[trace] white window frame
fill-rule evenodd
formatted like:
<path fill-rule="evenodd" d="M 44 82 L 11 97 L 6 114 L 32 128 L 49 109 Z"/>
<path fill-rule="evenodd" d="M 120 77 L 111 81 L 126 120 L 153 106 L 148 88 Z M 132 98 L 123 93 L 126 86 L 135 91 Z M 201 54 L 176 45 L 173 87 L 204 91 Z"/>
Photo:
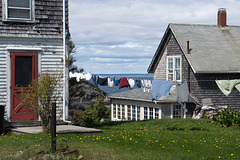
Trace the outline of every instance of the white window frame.
<path fill-rule="evenodd" d="M 166 67 L 167 71 L 166 69 L 166 79 L 169 80 L 169 74 L 170 76 L 168 64 L 170 58 L 174 59 L 173 60 L 173 73 L 170 74 L 173 74 L 173 79 L 171 80 L 179 82 L 183 81 L 182 80 L 182 59 L 181 55 L 177 56 L 167 56 L 167 60 Z M 176 73 L 177 67 L 176 69 L 175 63 L 176 59 L 180 58 L 178 59 L 180 59 L 180 69 L 179 67 L 180 71 L 180 80 L 176 80 Z"/>
<path fill-rule="evenodd" d="M 2 14 L 3 21 L 7 21 L 20 22 L 34 22 L 35 20 L 35 0 L 29 0 L 29 8 L 19 7 L 8 7 L 8 1 L 10 0 L 2 0 L 2 12 L 3 16 Z M 15 9 L 30 10 L 30 18 L 10 18 L 8 15 L 8 9 L 10 8 Z"/>
<path fill-rule="evenodd" d="M 125 120 L 126 119 L 125 114 L 126 110 L 125 109 L 125 105 L 123 104 L 119 105 L 121 106 L 121 120 Z"/>
<path fill-rule="evenodd" d="M 185 116 L 184 108 L 179 104 L 171 104 L 171 119 L 175 119 L 174 114 L 173 116 L 174 112 L 174 106 L 180 106 L 181 108 L 181 114 L 180 112 L 181 116 L 180 118 L 184 118 Z"/>
<path fill-rule="evenodd" d="M 112 119 L 117 119 L 117 112 L 116 108 L 117 110 L 117 106 L 114 102 L 114 104 L 112 104 Z"/>

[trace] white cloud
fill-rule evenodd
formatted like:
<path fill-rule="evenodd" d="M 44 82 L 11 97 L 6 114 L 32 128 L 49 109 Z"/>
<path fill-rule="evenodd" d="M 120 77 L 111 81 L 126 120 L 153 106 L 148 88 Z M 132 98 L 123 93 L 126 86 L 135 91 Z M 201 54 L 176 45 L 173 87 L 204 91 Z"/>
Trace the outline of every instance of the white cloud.
<path fill-rule="evenodd" d="M 217 12 L 218 8 L 223 7 L 227 9 L 228 20 L 228 24 L 236 25 L 240 25 L 239 12 L 240 1 L 236 0 L 174 0 L 170 1 L 160 0 L 86 0 L 72 0 L 69 1 L 70 9 L 70 30 L 72 38 L 77 48 L 77 52 L 76 57 L 78 61 L 76 65 L 82 66 L 92 72 L 103 71 L 100 73 L 107 73 L 111 70 L 117 73 L 125 71 L 132 72 L 142 72 L 146 73 L 149 63 L 155 52 L 168 24 L 171 23 L 181 23 L 216 24 Z M 123 67 L 114 68 L 108 61 L 116 62 L 121 59 L 125 62 Z M 137 59 L 147 59 L 147 63 L 142 64 L 143 62 Z M 87 65 L 87 62 L 94 63 L 90 61 L 95 59 L 94 64 Z M 136 59 L 134 65 L 133 63 L 132 59 Z M 127 61 L 131 62 L 126 66 Z M 124 68 L 129 66 L 128 70 Z M 102 64 L 106 62 L 106 66 Z"/>

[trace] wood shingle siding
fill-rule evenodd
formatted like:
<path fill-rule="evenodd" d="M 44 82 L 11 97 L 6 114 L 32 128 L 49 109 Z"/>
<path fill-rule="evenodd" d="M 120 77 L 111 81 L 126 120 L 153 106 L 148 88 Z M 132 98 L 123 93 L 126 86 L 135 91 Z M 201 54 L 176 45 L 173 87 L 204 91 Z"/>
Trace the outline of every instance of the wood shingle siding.
<path fill-rule="evenodd" d="M 60 39 L 62 38 L 63 26 L 63 1 L 61 0 L 35 0 L 35 21 L 31 22 L 16 22 L 0 21 L 0 37 L 17 37 L 36 38 L 45 38 Z M 69 32 L 68 27 L 68 0 L 66 0 L 66 33 L 68 33 Z M 0 13 L 2 13 L 3 7 L 0 7 Z M 2 14 L 0 14 L 0 18 L 2 19 Z M 1 6 L 2 4 L 2 0 L 0 2 Z"/>
<path fill-rule="evenodd" d="M 215 106 L 227 105 L 233 109 L 238 110 L 240 111 L 240 104 L 239 102 L 240 94 L 235 88 L 229 96 L 225 96 L 218 87 L 216 83 L 215 84 L 215 80 L 221 80 L 226 79 L 224 80 L 233 79 L 240 79 L 240 74 L 234 73 L 236 74 L 227 73 L 229 74 L 218 74 L 214 73 L 210 74 L 194 74 L 194 73 L 191 68 L 190 71 L 190 78 L 188 73 L 189 67 L 188 61 L 186 59 L 176 40 L 176 39 L 172 34 L 170 38 L 170 39 L 166 45 L 165 51 L 164 51 L 160 61 L 159 62 L 154 73 L 154 78 L 155 80 L 159 79 L 166 80 L 166 56 L 174 56 L 181 55 L 182 59 L 182 82 L 191 80 L 190 81 L 190 85 L 189 89 L 192 96 L 197 98 L 197 99 L 201 104 L 201 100 L 207 98 L 211 98 L 212 101 Z M 193 108 L 192 106 L 188 109 L 193 110 L 194 106 Z M 191 115 L 186 114 L 189 118 Z M 164 114 L 164 110 L 163 108 L 163 112 Z"/>

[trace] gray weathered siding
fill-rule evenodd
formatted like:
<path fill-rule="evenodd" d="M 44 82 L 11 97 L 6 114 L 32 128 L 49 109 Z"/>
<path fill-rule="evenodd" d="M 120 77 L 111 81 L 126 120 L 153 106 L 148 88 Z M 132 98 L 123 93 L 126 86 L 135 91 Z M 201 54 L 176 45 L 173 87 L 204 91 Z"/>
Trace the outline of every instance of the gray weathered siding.
<path fill-rule="evenodd" d="M 188 82 L 188 78 L 190 78 L 190 92 L 193 97 L 196 97 L 200 103 L 202 99 L 207 98 L 211 98 L 212 101 L 214 105 L 218 106 L 219 105 L 228 105 L 228 106 L 237 110 L 240 110 L 240 104 L 239 100 L 240 96 L 240 94 L 235 88 L 232 92 L 228 97 L 223 94 L 220 90 L 215 82 L 215 80 L 230 79 L 240 79 L 240 74 L 194 74 L 191 68 L 190 71 L 190 77 L 188 77 L 189 64 L 188 63 L 177 42 L 174 36 L 172 34 L 171 37 L 166 47 L 167 52 L 165 51 L 159 62 L 157 67 L 154 73 L 154 79 L 159 79 L 166 80 L 166 56 L 181 55 L 182 59 L 182 81 L 183 83 L 186 79 Z M 190 107 L 192 111 L 194 107 Z M 189 117 L 191 116 L 187 114 L 188 118 Z"/>
<path fill-rule="evenodd" d="M 62 38 L 63 26 L 63 0 L 35 0 L 35 21 L 33 22 L 3 22 L 2 19 L 2 8 L 1 6 L 0 9 L 0 36 L 7 37 L 18 37 L 39 38 L 48 38 L 57 39 Z M 68 33 L 68 0 L 66 0 L 66 33 Z M 2 1 L 2 0 L 0 0 L 0 3 L 2 7 Z"/>

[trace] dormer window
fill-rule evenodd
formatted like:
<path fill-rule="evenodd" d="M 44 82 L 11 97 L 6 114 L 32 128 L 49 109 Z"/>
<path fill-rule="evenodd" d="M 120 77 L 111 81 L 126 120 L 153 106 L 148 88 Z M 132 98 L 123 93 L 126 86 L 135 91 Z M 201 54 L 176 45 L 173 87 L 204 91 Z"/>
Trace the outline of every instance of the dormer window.
<path fill-rule="evenodd" d="M 5 21 L 33 21 L 34 19 L 34 0 L 3 0 L 4 2 L 4 13 L 3 11 L 4 16 L 3 17 Z"/>

